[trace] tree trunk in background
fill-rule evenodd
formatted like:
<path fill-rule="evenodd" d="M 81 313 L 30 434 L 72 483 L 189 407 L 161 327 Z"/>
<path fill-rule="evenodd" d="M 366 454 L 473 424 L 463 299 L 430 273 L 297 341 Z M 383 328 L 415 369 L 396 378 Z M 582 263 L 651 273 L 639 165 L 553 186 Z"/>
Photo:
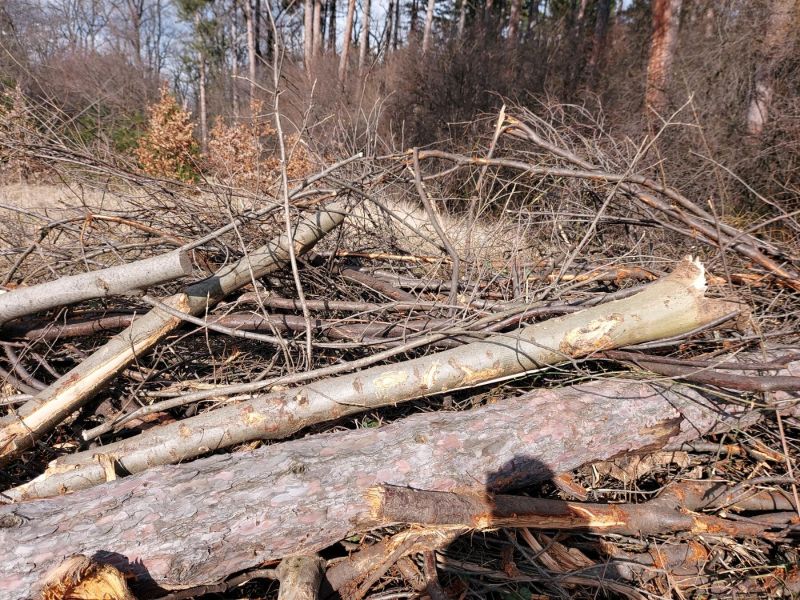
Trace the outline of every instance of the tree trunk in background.
<path fill-rule="evenodd" d="M 198 51 L 198 57 L 199 79 L 198 103 L 199 121 L 201 148 L 204 153 L 206 152 L 208 139 L 207 116 L 206 87 L 206 60 L 202 51 Z M 199 31 L 200 19 L 200 13 L 198 10 L 194 17 L 196 31 Z"/>
<path fill-rule="evenodd" d="M 389 3 L 386 16 L 386 30 L 385 53 L 387 57 L 392 47 L 393 33 L 394 29 L 393 25 L 394 21 L 394 10 L 395 0 L 389 0 Z"/>
<path fill-rule="evenodd" d="M 411 0 L 410 11 L 409 38 L 412 34 L 417 32 L 418 10 L 418 0 Z"/>
<path fill-rule="evenodd" d="M 245 16 L 247 36 L 247 43 L 250 91 L 250 106 L 251 111 L 255 105 L 256 95 L 256 70 L 257 60 L 255 48 L 255 27 L 253 10 L 249 0 L 244 0 L 242 4 Z"/>
<path fill-rule="evenodd" d="M 796 0 L 773 0 L 770 4 L 770 13 L 761 49 L 760 61 L 756 69 L 751 97 L 746 116 L 747 132 L 755 138 L 761 135 L 768 119 L 768 115 L 774 92 L 773 83 L 774 72 L 779 63 L 791 52 L 792 42 L 788 37 L 792 30 L 793 17 L 797 4 Z"/>
<path fill-rule="evenodd" d="M 432 30 L 433 17 L 435 5 L 435 0 L 428 0 L 424 27 L 422 49 L 423 53 L 426 53 L 430 47 Z"/>
<path fill-rule="evenodd" d="M 605 50 L 611 6 L 611 0 L 598 0 L 597 5 L 597 10 L 592 49 L 589 62 L 589 85 L 592 90 L 597 80 L 599 65 Z"/>
<path fill-rule="evenodd" d="M 533 31 L 537 24 L 539 19 L 539 10 L 540 0 L 531 0 L 529 10 L 529 17 L 528 30 L 529 32 Z"/>
<path fill-rule="evenodd" d="M 232 104 L 232 110 L 234 118 L 238 120 L 239 116 L 239 101 L 238 80 L 239 76 L 238 61 L 238 39 L 239 35 L 238 24 L 238 12 L 234 4 L 232 13 L 231 28 L 231 49 L 232 53 L 231 72 L 231 78 L 232 84 L 231 88 Z"/>
<path fill-rule="evenodd" d="M 369 42 L 370 17 L 371 5 L 370 0 L 364 0 L 363 9 L 362 28 L 359 43 L 359 64 L 358 62 L 359 73 L 363 73 L 366 66 Z"/>
<path fill-rule="evenodd" d="M 463 39 L 466 22 L 466 14 L 467 0 L 461 0 L 459 11 L 458 28 L 458 38 Z"/>
<path fill-rule="evenodd" d="M 256 58 L 260 58 L 262 55 L 260 45 L 260 32 L 261 10 L 261 0 L 254 0 L 254 49 Z"/>
<path fill-rule="evenodd" d="M 399 34 L 400 12 L 400 0 L 395 0 L 395 12 L 394 23 L 393 40 L 392 47 L 393 51 L 396 51 L 399 43 Z"/>
<path fill-rule="evenodd" d="M 343 34 L 343 47 L 339 65 L 338 76 L 340 82 L 344 82 L 348 63 L 348 57 L 352 35 L 354 15 L 355 11 L 355 4 L 356 0 L 348 0 L 348 8 L 344 31 Z"/>
<path fill-rule="evenodd" d="M 510 47 L 512 47 L 516 44 L 519 33 L 519 27 L 521 10 L 522 0 L 511 0 L 511 4 L 509 18 L 509 25 L 507 42 Z"/>
<path fill-rule="evenodd" d="M 328 49 L 331 55 L 335 55 L 336 49 L 336 24 L 337 16 L 336 11 L 337 9 L 336 0 L 328 0 L 328 33 L 327 31 L 328 38 Z"/>
<path fill-rule="evenodd" d="M 315 61 L 320 57 L 322 49 L 322 0 L 314 0 L 313 19 L 312 30 L 313 40 L 312 57 Z"/>
<path fill-rule="evenodd" d="M 667 109 L 667 86 L 669 81 L 677 40 L 682 0 L 653 0 L 652 8 L 653 20 L 653 31 L 647 70 L 646 105 L 649 109 L 661 114 Z"/>
<path fill-rule="evenodd" d="M 310 71 L 313 57 L 313 22 L 314 0 L 304 0 L 304 39 L 303 43 L 304 49 L 304 60 L 306 71 Z"/>

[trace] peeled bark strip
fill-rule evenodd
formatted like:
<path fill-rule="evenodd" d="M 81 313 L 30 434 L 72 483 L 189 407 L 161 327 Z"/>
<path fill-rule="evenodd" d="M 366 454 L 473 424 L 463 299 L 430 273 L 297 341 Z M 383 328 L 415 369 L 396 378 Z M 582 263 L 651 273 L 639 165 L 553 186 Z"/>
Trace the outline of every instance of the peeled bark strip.
<path fill-rule="evenodd" d="M 495 492 L 553 478 L 555 474 L 629 452 L 676 448 L 703 435 L 750 426 L 760 420 L 760 413 L 741 405 L 722 405 L 685 385 L 666 387 L 639 382 L 607 380 L 570 388 L 534 391 L 520 397 L 463 412 L 419 414 L 378 429 L 365 429 L 313 436 L 246 452 L 213 456 L 187 464 L 162 467 L 73 494 L 0 507 L 0 545 L 5 551 L 0 566 L 0 598 L 29 597 L 39 576 L 71 554 L 93 555 L 101 550 L 167 589 L 207 584 L 265 561 L 316 552 L 368 526 L 371 512 L 364 495 L 371 487 L 383 484 L 462 493 Z M 777 373 L 800 375 L 800 360 Z M 778 392 L 775 401 L 799 400 L 800 395 Z M 800 414 L 797 406 L 783 414 Z"/>
<path fill-rule="evenodd" d="M 192 273 L 192 264 L 188 251 L 175 251 L 146 259 L 95 271 L 61 278 L 57 280 L 28 287 L 19 288 L 4 294 L 0 294 L 0 324 L 19 317 L 86 300 L 124 294 L 134 290 L 140 290 L 186 276 Z"/>
<path fill-rule="evenodd" d="M 15 414 L 0 421 L 0 465 L 4 464 L 32 446 L 34 441 L 51 430 L 70 414 L 94 396 L 103 386 L 137 357 L 146 352 L 177 327 L 182 321 L 156 308 L 137 319 L 126 329 L 19 409 Z M 187 287 L 183 292 L 165 299 L 164 303 L 177 310 L 192 315 L 203 315 L 208 307 L 233 291 L 261 276 L 285 265 L 289 259 L 288 243 L 294 243 L 296 253 L 304 252 L 344 220 L 344 213 L 332 210 L 323 210 L 296 225 L 291 240 L 285 233 L 231 265 L 225 267 L 211 277 Z"/>
<path fill-rule="evenodd" d="M 397 364 L 385 365 L 287 390 L 263 395 L 238 405 L 232 405 L 151 430 L 135 437 L 105 446 L 101 451 L 121 467 L 120 472 L 138 473 L 157 465 L 187 460 L 217 449 L 256 439 L 274 439 L 286 437 L 312 424 L 426 396 L 503 380 L 550 365 L 563 363 L 604 350 L 683 334 L 738 310 L 732 303 L 704 298 L 705 282 L 702 264 L 688 259 L 680 263 L 673 273 L 652 284 L 636 295 L 526 327 L 513 334 L 500 334 L 439 353 Z M 61 457 L 25 488 L 33 498 L 82 489 L 106 481 L 105 471 L 95 458 L 96 450 Z"/>

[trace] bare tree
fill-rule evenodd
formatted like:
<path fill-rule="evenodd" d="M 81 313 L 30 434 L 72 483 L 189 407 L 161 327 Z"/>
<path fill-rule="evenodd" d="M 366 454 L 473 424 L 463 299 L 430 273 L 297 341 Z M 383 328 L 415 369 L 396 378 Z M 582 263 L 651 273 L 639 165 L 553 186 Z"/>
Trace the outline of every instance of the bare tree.
<path fill-rule="evenodd" d="M 427 52 L 430 46 L 431 40 L 433 19 L 435 4 L 435 0 L 428 0 L 424 27 L 422 49 L 423 53 Z"/>
<path fill-rule="evenodd" d="M 389 0 L 389 2 L 386 14 L 385 36 L 384 49 L 385 54 L 388 56 L 392 46 L 393 29 L 394 9 L 395 0 Z"/>
<path fill-rule="evenodd" d="M 348 10 L 345 25 L 345 29 L 343 33 L 343 47 L 338 70 L 338 78 L 341 83 L 345 80 L 346 72 L 349 56 L 348 57 L 351 42 L 356 0 L 348 0 Z"/>
<path fill-rule="evenodd" d="M 304 27 L 303 31 L 304 35 L 303 39 L 304 57 L 305 68 L 309 73 L 311 68 L 313 55 L 313 22 L 314 0 L 304 0 Z"/>
<path fill-rule="evenodd" d="M 314 0 L 312 32 L 313 41 L 312 50 L 312 59 L 317 60 L 321 54 L 323 45 L 322 40 L 322 0 Z"/>
<path fill-rule="evenodd" d="M 512 47 L 516 44 L 519 32 L 520 17 L 521 13 L 522 0 L 511 0 L 507 42 Z"/>
<path fill-rule="evenodd" d="M 753 86 L 749 104 L 746 115 L 746 124 L 748 133 L 755 137 L 760 136 L 767 122 L 770 107 L 774 93 L 773 82 L 774 71 L 779 63 L 791 52 L 792 42 L 789 38 L 793 28 L 793 18 L 797 4 L 796 0 L 773 0 L 769 3 L 770 11 L 766 31 L 762 43 L 760 60 L 755 72 Z"/>
<path fill-rule="evenodd" d="M 336 49 L 336 33 L 337 7 L 336 0 L 328 0 L 328 50 L 330 54 L 335 55 Z"/>
<path fill-rule="evenodd" d="M 682 0 L 653 0 L 652 11 L 653 32 L 647 69 L 646 104 L 652 110 L 661 114 L 667 107 L 667 86 L 669 81 L 677 40 Z"/>
<path fill-rule="evenodd" d="M 593 37 L 592 50 L 589 62 L 589 86 L 593 88 L 596 81 L 599 64 L 604 53 L 605 49 L 611 6 L 611 0 L 598 0 L 595 27 Z"/>
<path fill-rule="evenodd" d="M 392 50 L 396 52 L 399 42 L 399 33 L 400 11 L 400 0 L 395 0 L 394 5 L 394 12 L 395 10 L 393 25 L 393 33 Z"/>
<path fill-rule="evenodd" d="M 459 16 L 457 30 L 457 34 L 459 39 L 463 38 L 466 22 L 466 16 L 467 0 L 461 0 L 459 8 Z"/>
<path fill-rule="evenodd" d="M 249 69 L 250 101 L 251 109 L 255 106 L 257 84 L 256 77 L 257 59 L 256 52 L 255 29 L 255 20 L 250 0 L 242 0 L 242 6 L 245 17 L 247 40 L 248 64 Z"/>
<path fill-rule="evenodd" d="M 235 3 L 232 8 L 230 21 L 231 25 L 231 38 L 230 42 L 231 54 L 231 80 L 232 110 L 234 118 L 238 120 L 239 114 L 239 34 L 239 28 L 238 13 Z"/>
<path fill-rule="evenodd" d="M 362 28 L 360 33 L 359 48 L 359 61 L 358 65 L 359 71 L 361 74 L 366 66 L 368 53 L 370 26 L 370 22 L 371 0 L 364 0 L 363 7 Z"/>

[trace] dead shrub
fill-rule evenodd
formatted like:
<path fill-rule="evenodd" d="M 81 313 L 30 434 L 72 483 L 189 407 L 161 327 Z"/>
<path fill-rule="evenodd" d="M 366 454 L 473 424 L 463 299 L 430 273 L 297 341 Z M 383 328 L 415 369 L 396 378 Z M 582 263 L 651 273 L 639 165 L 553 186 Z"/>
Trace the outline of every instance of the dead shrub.
<path fill-rule="evenodd" d="M 141 167 L 145 172 L 153 176 L 171 178 L 186 181 L 195 179 L 197 175 L 196 160 L 198 153 L 198 146 L 193 134 L 194 127 L 189 112 L 181 108 L 166 87 L 162 87 L 160 100 L 148 108 L 148 121 L 146 131 L 139 141 L 135 152 Z"/>

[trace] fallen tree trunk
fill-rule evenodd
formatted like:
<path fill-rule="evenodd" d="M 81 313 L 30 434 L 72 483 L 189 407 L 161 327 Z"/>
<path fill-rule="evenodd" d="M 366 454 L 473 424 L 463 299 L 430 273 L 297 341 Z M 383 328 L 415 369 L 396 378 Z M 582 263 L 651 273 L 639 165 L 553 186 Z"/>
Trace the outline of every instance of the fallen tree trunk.
<path fill-rule="evenodd" d="M 674 449 L 702 435 L 752 426 L 762 415 L 746 406 L 723 404 L 685 385 L 662 386 L 640 382 L 607 380 L 570 388 L 532 391 L 520 397 L 463 412 L 418 414 L 385 427 L 319 435 L 244 452 L 213 456 L 187 464 L 162 467 L 74 494 L 0 507 L 0 547 L 7 548 L 0 566 L 0 598 L 26 597 L 33 593 L 40 575 L 72 553 L 101 554 L 116 564 L 167 589 L 214 583 L 229 574 L 269 560 L 317 551 L 371 525 L 367 491 L 375 485 L 385 484 L 437 491 L 494 492 L 548 479 L 585 464 L 632 452 L 662 448 Z M 798 401 L 800 394 L 777 392 L 774 399 L 779 402 Z M 800 375 L 799 360 L 777 374 Z M 800 414 L 796 404 L 784 414 Z"/>
<path fill-rule="evenodd" d="M 146 259 L 95 271 L 61 278 L 54 281 L 17 289 L 0 295 L 0 324 L 19 317 L 86 300 L 124 294 L 134 290 L 143 290 L 149 287 L 190 275 L 192 271 L 192 264 L 188 251 L 175 251 Z"/>
<path fill-rule="evenodd" d="M 506 379 L 549 365 L 562 363 L 603 350 L 683 334 L 738 310 L 736 304 L 704 298 L 705 284 L 702 265 L 685 259 L 672 273 L 633 296 L 525 327 L 515 334 L 499 334 L 477 342 L 402 363 L 385 365 L 287 390 L 272 393 L 154 429 L 137 436 L 104 447 L 101 452 L 124 473 L 138 473 L 159 464 L 168 464 L 193 458 L 209 451 L 256 439 L 274 439 L 286 437 L 309 425 L 425 396 Z M 42 497 L 80 489 L 106 481 L 106 470 L 95 457 L 97 450 L 60 457 L 39 477 L 24 487 L 24 497 Z"/>
<path fill-rule="evenodd" d="M 66 417 L 85 403 L 103 386 L 135 358 L 146 352 L 180 324 L 182 320 L 156 307 L 141 317 L 78 365 L 17 410 L 15 414 L 0 420 L 0 466 L 32 446 L 34 441 L 51 430 Z M 345 214 L 337 209 L 323 210 L 297 224 L 291 237 L 284 234 L 206 279 L 189 286 L 182 292 L 164 300 L 165 304 L 183 313 L 199 315 L 226 295 L 259 277 L 285 265 L 289 260 L 289 243 L 293 244 L 297 254 L 310 249 L 320 238 L 343 222 Z"/>

